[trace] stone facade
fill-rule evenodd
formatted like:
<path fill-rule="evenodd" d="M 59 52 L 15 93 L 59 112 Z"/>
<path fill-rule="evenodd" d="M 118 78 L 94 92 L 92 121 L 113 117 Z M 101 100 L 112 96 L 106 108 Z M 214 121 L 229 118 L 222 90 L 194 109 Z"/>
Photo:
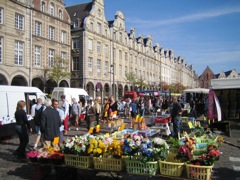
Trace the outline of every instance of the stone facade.
<path fill-rule="evenodd" d="M 68 7 L 66 8 L 70 16 L 72 24 L 72 64 L 73 64 L 71 84 L 72 87 L 82 87 L 86 89 L 90 96 L 94 97 L 98 96 L 103 97 L 113 94 L 120 99 L 124 91 L 135 89 L 138 87 L 133 87 L 126 81 L 125 74 L 131 72 L 132 72 L 136 75 L 138 79 L 142 79 L 147 85 L 144 89 L 160 90 L 159 83 L 161 82 L 165 82 L 169 84 L 176 83 L 180 83 L 185 86 L 191 88 L 197 87 L 196 74 L 192 65 L 188 65 L 186 61 L 181 56 L 175 57 L 173 50 L 164 50 L 159 44 L 153 45 L 153 37 L 149 34 L 145 39 L 143 35 L 137 36 L 134 27 L 128 33 L 125 26 L 125 17 L 122 11 L 116 12 L 114 20 L 110 21 L 107 21 L 104 14 L 104 0 L 93 0 L 92 2 Z"/>
<path fill-rule="evenodd" d="M 44 90 L 45 81 L 50 89 L 45 90 L 49 93 L 54 86 L 57 86 L 56 83 L 51 82 L 45 74 L 45 69 L 53 66 L 54 59 L 58 57 L 66 59 L 70 71 L 71 42 L 70 19 L 68 13 L 66 12 L 63 0 L 4 0 L 0 0 L 1 20 L 0 27 L 1 49 L 0 53 L 1 58 L 0 63 L 0 84 L 28 86 L 35 86 L 43 90 Z M 70 79 L 64 79 L 59 83 L 63 86 L 70 86 Z"/>

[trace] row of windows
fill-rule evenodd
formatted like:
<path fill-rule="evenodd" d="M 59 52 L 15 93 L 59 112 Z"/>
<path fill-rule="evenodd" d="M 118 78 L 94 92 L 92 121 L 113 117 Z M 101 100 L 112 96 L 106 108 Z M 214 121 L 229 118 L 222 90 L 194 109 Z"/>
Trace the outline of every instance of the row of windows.
<path fill-rule="evenodd" d="M 24 30 L 24 16 L 20 14 L 16 13 L 15 14 L 15 28 L 20 30 Z M 56 32 L 55 27 L 51 26 L 49 26 L 48 29 L 48 39 L 52 40 L 56 40 Z M 42 36 L 42 23 L 38 21 L 35 21 L 35 35 L 38 36 Z M 60 41 L 66 44 L 67 42 L 67 32 L 62 30 L 61 33 Z M 0 8 L 0 24 L 3 24 L 3 10 L 4 9 Z"/>
<path fill-rule="evenodd" d="M 102 63 L 100 59 L 97 59 L 97 64 L 96 69 L 93 69 L 93 59 L 92 57 L 88 57 L 88 72 L 94 72 L 101 73 L 102 67 Z M 125 77 L 125 74 L 128 73 L 128 68 L 126 65 L 123 70 L 122 64 L 118 66 L 118 72 L 116 72 L 116 66 L 114 63 L 114 74 L 118 73 L 118 76 L 121 77 Z M 139 70 L 135 69 L 135 73 L 138 77 L 139 78 L 145 79 L 152 75 L 150 75 L 144 71 Z M 109 72 L 109 62 L 107 61 L 104 62 L 104 67 L 103 72 L 106 77 L 109 73 L 113 73 L 111 72 Z M 77 57 L 75 58 L 73 58 L 73 70 L 80 70 L 76 67 L 79 67 L 78 61 L 79 63 L 79 58 Z M 131 73 L 132 72 L 132 68 L 130 68 Z M 123 73 L 124 71 L 124 75 Z"/>
<path fill-rule="evenodd" d="M 48 9 L 48 12 L 50 16 L 55 16 L 55 6 L 53 2 L 52 1 L 49 5 L 49 8 L 47 8 L 47 4 L 45 1 L 42 1 L 41 4 L 41 11 L 45 13 L 47 13 L 47 9 Z M 63 18 L 63 13 L 62 9 L 59 9 L 58 12 L 58 18 L 62 20 Z"/>
<path fill-rule="evenodd" d="M 52 40 L 56 40 L 56 31 L 55 27 L 51 26 L 49 26 L 48 29 L 48 39 Z M 38 21 L 35 21 L 35 35 L 38 36 L 42 36 L 42 23 Z M 61 35 L 60 39 L 61 43 L 65 43 L 66 45 L 67 41 L 67 32 L 62 30 L 61 31 Z"/>
<path fill-rule="evenodd" d="M 14 64 L 17 65 L 23 66 L 24 64 L 25 45 L 25 44 L 23 43 L 25 42 L 15 40 L 14 57 Z M 42 54 L 42 47 L 40 46 L 35 46 L 34 55 L 34 66 L 42 66 L 41 61 L 43 59 Z M 49 67 L 53 67 L 54 65 L 55 54 L 55 50 L 53 49 L 49 49 L 48 52 L 48 63 Z M 3 61 L 3 39 L 4 38 L 0 37 L 0 63 L 4 62 Z M 67 58 L 67 53 L 65 52 L 61 52 L 60 57 L 64 60 L 68 59 Z"/>

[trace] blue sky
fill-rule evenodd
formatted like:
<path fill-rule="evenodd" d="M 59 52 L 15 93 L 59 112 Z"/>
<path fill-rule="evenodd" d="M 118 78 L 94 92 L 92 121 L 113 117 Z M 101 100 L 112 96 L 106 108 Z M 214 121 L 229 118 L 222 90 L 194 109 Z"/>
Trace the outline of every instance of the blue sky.
<path fill-rule="evenodd" d="M 148 33 L 152 35 L 154 44 L 159 43 L 162 48 L 174 50 L 174 57 L 181 56 L 190 64 L 192 64 L 197 74 L 200 75 L 208 65 L 215 74 L 225 71 L 236 69 L 239 74 L 240 72 L 240 0 L 104 0 L 105 8 L 105 15 L 107 20 L 113 20 L 114 16 L 117 11 L 122 11 L 125 16 L 127 32 L 133 27 L 136 29 L 137 35 L 142 35 L 147 38 Z M 65 0 L 66 6 L 70 6 L 90 2 L 92 0 Z"/>

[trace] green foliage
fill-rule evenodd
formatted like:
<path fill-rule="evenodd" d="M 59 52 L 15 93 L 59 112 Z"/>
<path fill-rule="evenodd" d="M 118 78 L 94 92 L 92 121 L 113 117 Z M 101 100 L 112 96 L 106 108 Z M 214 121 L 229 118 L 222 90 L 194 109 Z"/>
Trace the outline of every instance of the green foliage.
<path fill-rule="evenodd" d="M 56 58 L 54 62 L 54 66 L 53 68 L 49 70 L 49 77 L 52 81 L 56 81 L 58 86 L 60 80 L 64 78 L 70 78 L 69 66 L 67 64 L 66 60 L 65 60 L 61 58 Z"/>
<path fill-rule="evenodd" d="M 135 86 L 137 77 L 136 74 L 132 73 L 134 72 L 128 72 L 130 73 L 125 73 L 125 81 L 126 81 L 132 85 Z"/>
<path fill-rule="evenodd" d="M 194 133 L 196 137 L 200 137 L 204 135 L 205 133 L 204 129 L 201 127 L 196 127 L 193 132 Z"/>
<path fill-rule="evenodd" d="M 180 141 L 178 139 L 171 137 L 170 136 L 169 141 L 171 145 L 169 145 L 173 148 L 179 148 L 180 144 Z"/>

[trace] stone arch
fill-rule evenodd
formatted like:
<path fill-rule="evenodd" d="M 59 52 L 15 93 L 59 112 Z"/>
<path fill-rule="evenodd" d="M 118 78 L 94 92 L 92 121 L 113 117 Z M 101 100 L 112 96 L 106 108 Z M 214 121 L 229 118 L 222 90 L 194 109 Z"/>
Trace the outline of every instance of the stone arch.
<path fill-rule="evenodd" d="M 129 89 L 128 85 L 125 85 L 124 87 L 124 91 L 128 91 Z"/>
<path fill-rule="evenodd" d="M 6 77 L 2 74 L 0 74 L 0 85 L 8 85 L 8 82 Z"/>
<path fill-rule="evenodd" d="M 14 76 L 12 80 L 11 85 L 16 86 L 28 86 L 28 83 L 25 77 L 21 75 L 17 75 L 15 76 Z"/>
<path fill-rule="evenodd" d="M 95 87 L 96 93 L 96 97 L 101 97 L 102 95 L 102 84 L 99 82 L 98 82 Z"/>
<path fill-rule="evenodd" d="M 109 97 L 110 95 L 110 86 L 107 82 L 105 85 L 104 83 L 104 87 L 103 92 L 105 98 L 105 96 Z"/>
<path fill-rule="evenodd" d="M 52 92 L 55 86 L 56 87 L 57 87 L 57 83 L 56 82 L 49 79 L 49 81 L 48 79 L 46 83 L 45 92 L 48 94 L 52 94 Z"/>
<path fill-rule="evenodd" d="M 123 89 L 123 85 L 122 84 L 118 84 L 118 99 L 122 99 L 124 94 Z"/>
<path fill-rule="evenodd" d="M 32 81 L 32 86 L 39 88 L 40 90 L 44 92 L 44 84 L 43 80 L 39 77 L 35 77 L 37 78 L 33 78 Z"/>
<path fill-rule="evenodd" d="M 89 96 L 93 98 L 94 96 L 94 85 L 91 81 L 87 83 L 86 87 L 86 91 L 87 91 Z"/>
<path fill-rule="evenodd" d="M 63 81 L 60 81 L 59 86 L 60 87 L 69 87 L 69 83 L 65 80 L 61 80 Z"/>

